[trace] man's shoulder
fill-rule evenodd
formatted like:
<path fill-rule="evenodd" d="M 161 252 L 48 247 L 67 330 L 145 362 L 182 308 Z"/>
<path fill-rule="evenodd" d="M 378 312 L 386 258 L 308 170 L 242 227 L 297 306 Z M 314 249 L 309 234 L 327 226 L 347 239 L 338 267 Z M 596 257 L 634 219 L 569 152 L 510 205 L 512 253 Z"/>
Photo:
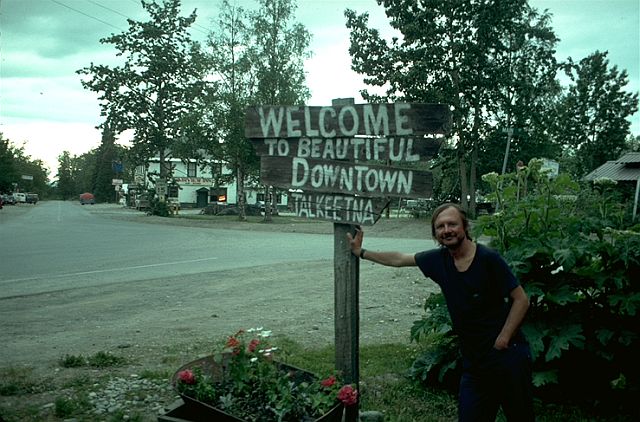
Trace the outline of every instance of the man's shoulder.
<path fill-rule="evenodd" d="M 496 249 L 492 248 L 491 247 L 484 244 L 478 243 L 476 243 L 476 250 L 478 254 L 485 256 L 497 257 L 501 257 L 501 255 Z"/>
<path fill-rule="evenodd" d="M 416 263 L 425 262 L 435 259 L 436 259 L 441 256 L 442 256 L 443 251 L 446 251 L 442 248 L 436 248 L 432 249 L 426 250 L 420 252 L 416 252 L 415 257 Z"/>

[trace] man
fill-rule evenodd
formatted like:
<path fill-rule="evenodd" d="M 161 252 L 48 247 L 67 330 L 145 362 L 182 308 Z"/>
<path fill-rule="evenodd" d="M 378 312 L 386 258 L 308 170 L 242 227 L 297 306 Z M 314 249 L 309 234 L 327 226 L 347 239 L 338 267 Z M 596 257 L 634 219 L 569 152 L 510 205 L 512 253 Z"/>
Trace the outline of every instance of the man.
<path fill-rule="evenodd" d="M 375 252 L 362 248 L 363 232 L 359 229 L 354 236 L 348 235 L 351 251 L 362 259 L 389 266 L 418 266 L 425 276 L 432 279 L 441 287 L 455 331 L 459 337 L 463 364 L 463 373 L 460 383 L 458 408 L 460 421 L 494 421 L 500 405 L 509 421 L 534 421 L 532 398 L 530 349 L 519 328 L 529 306 L 528 297 L 502 257 L 496 252 L 483 245 L 473 242 L 469 234 L 469 222 L 464 211 L 457 204 L 447 203 L 435 209 L 431 222 L 432 235 L 443 248 L 411 254 L 396 252 Z"/>

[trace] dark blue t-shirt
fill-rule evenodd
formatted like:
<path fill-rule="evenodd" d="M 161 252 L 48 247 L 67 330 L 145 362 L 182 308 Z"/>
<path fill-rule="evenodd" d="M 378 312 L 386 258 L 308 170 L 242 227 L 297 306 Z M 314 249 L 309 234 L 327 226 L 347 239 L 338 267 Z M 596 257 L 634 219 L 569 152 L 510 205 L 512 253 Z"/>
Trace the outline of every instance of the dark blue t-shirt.
<path fill-rule="evenodd" d="M 425 276 L 432 279 L 441 287 L 453 325 L 454 332 L 460 337 L 462 355 L 473 362 L 485 356 L 493 347 L 495 340 L 503 327 L 511 306 L 508 294 L 520 284 L 502 257 L 496 251 L 477 243 L 476 253 L 469 268 L 463 272 L 458 271 L 448 250 L 443 248 L 420 252 L 415 255 L 415 261 Z M 519 329 L 514 335 L 512 342 L 524 341 Z"/>

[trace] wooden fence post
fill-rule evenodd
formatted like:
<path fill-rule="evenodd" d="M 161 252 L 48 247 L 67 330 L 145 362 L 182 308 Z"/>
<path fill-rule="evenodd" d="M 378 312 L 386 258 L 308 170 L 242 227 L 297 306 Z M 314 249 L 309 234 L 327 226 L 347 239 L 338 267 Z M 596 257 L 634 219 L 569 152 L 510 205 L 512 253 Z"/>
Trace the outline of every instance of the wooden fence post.
<path fill-rule="evenodd" d="M 355 234 L 355 225 L 334 223 L 334 290 L 335 296 L 334 300 L 335 316 L 335 357 L 336 369 L 342 373 L 346 384 L 355 384 L 358 388 L 359 380 L 359 259 L 352 254 L 347 239 L 347 233 Z M 348 407 L 345 422 L 356 422 L 358 417 L 358 405 Z"/>

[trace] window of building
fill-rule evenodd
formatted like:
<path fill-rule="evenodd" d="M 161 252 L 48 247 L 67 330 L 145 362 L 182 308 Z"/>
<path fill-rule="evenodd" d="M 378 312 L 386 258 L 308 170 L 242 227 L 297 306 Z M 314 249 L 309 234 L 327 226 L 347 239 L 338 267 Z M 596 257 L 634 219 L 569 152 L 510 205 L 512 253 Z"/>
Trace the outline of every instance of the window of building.
<path fill-rule="evenodd" d="M 212 163 L 211 165 L 212 177 L 214 177 L 214 178 L 222 176 L 222 172 L 223 168 L 222 163 Z"/>
<path fill-rule="evenodd" d="M 197 163 L 193 162 L 189 162 L 188 164 L 187 162 L 187 177 L 197 177 Z"/>

